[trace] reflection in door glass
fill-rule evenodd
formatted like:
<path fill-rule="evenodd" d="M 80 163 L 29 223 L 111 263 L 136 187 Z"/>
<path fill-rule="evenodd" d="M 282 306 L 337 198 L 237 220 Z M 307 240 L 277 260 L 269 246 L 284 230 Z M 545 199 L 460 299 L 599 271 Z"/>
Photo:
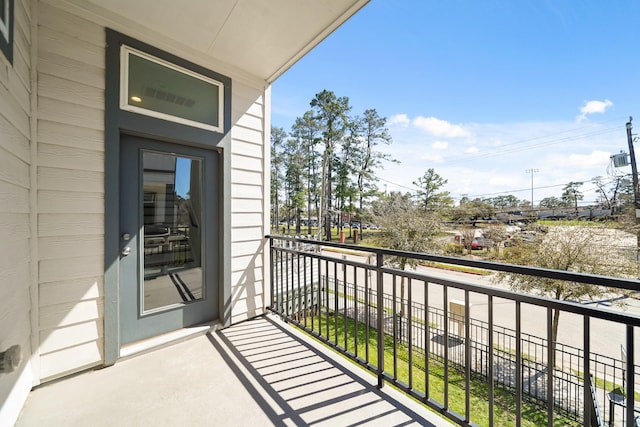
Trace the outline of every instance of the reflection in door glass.
<path fill-rule="evenodd" d="M 202 211 L 202 160 L 155 152 L 143 152 L 143 173 L 144 269 L 142 312 L 146 312 L 198 300 L 203 298 L 203 279 L 201 259 Z"/>

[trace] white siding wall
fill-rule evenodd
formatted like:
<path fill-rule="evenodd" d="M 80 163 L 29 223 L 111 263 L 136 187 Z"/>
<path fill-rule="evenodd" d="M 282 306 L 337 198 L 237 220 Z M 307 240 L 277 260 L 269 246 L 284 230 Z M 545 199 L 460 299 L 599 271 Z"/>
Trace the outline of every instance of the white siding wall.
<path fill-rule="evenodd" d="M 265 135 L 269 135 L 269 130 L 265 129 L 265 89 L 252 88 L 233 82 L 233 102 L 231 142 L 232 161 L 231 182 L 232 199 L 231 204 L 232 218 L 231 287 L 232 323 L 246 319 L 263 313 L 265 290 L 263 256 L 263 238 L 266 233 L 264 222 L 264 196 L 269 190 L 265 188 L 264 153 Z"/>
<path fill-rule="evenodd" d="M 30 219 L 30 193 L 31 187 L 30 168 L 32 163 L 30 149 L 30 103 L 31 84 L 30 67 L 31 37 L 29 0 L 15 0 L 13 65 L 6 61 L 0 52 L 0 283 L 0 352 L 14 345 L 21 345 L 23 360 L 18 369 L 11 374 L 0 374 L 0 426 L 13 424 L 32 385 L 33 375 L 29 357 L 31 353 L 31 323 L 30 319 L 31 307 L 30 289 L 31 283 L 31 255 L 32 241 Z"/>
<path fill-rule="evenodd" d="M 41 378 L 45 380 L 103 363 L 104 215 L 104 118 L 105 32 L 103 28 L 42 2 L 39 6 L 38 45 L 38 226 L 39 280 L 39 329 Z"/>
<path fill-rule="evenodd" d="M 103 363 L 104 265 L 104 120 L 105 28 L 42 1 L 39 6 L 38 44 L 38 154 L 39 302 L 40 366 L 42 380 L 47 380 Z M 264 151 L 265 120 L 264 89 L 232 81 L 232 203 L 231 293 L 232 303 L 232 321 L 236 322 L 262 313 L 264 293 L 262 244 L 264 233 Z"/>

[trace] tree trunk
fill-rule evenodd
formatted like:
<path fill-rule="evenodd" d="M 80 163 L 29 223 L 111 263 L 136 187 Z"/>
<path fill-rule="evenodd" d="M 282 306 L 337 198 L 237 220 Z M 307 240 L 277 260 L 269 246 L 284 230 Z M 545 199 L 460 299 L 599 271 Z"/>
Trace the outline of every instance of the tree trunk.
<path fill-rule="evenodd" d="M 326 240 L 331 242 L 332 234 L 331 222 L 332 198 L 332 163 L 331 158 L 329 158 L 327 168 L 327 187 L 326 191 L 327 197 L 327 207 L 325 215 L 326 217 Z"/>

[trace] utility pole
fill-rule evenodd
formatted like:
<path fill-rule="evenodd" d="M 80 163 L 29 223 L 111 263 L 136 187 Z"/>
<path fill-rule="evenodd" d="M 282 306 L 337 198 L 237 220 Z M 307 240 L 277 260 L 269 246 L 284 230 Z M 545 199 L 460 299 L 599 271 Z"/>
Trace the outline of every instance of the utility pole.
<path fill-rule="evenodd" d="M 627 136 L 629 148 L 632 173 L 632 179 L 634 194 L 635 222 L 636 224 L 637 244 L 637 260 L 640 260 L 640 200 L 636 159 L 633 145 L 632 128 L 632 118 L 630 115 L 629 120 L 626 124 Z"/>
<path fill-rule="evenodd" d="M 524 172 L 532 174 L 531 175 L 531 208 L 533 211 L 534 205 L 534 198 L 533 194 L 534 188 L 534 182 L 533 184 L 534 173 L 538 173 L 539 171 L 539 169 L 535 168 L 536 169 L 531 168 L 533 169 L 528 169 Z"/>

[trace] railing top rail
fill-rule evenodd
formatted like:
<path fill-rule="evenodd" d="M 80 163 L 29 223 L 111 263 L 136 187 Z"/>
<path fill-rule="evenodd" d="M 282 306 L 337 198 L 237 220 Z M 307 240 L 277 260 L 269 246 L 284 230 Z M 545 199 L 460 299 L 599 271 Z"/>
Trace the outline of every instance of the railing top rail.
<path fill-rule="evenodd" d="M 636 291 L 640 291 L 640 281 L 638 280 L 606 276 L 559 270 L 553 270 L 536 267 L 467 259 L 440 255 L 380 248 L 361 246 L 283 236 L 266 235 L 266 238 L 271 239 L 289 241 L 344 249 L 354 251 L 398 257 L 405 257 L 415 259 L 496 271 L 540 277 L 616 288 Z"/>

